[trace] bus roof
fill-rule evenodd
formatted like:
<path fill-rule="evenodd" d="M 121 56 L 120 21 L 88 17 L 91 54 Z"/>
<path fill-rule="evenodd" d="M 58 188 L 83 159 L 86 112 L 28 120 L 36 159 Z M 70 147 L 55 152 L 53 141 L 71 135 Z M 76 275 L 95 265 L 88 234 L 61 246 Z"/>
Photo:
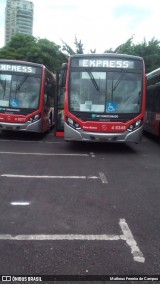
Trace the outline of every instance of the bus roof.
<path fill-rule="evenodd" d="M 115 57 L 117 58 L 121 58 L 125 59 L 124 58 L 128 59 L 143 60 L 143 58 L 138 56 L 125 54 L 111 53 L 104 53 L 100 54 L 93 53 L 89 54 L 75 54 L 70 56 L 70 58 L 86 58 L 84 57 L 89 58 L 102 57 L 102 58 L 106 57 L 115 58 Z"/>
<path fill-rule="evenodd" d="M 160 68 L 158 68 L 154 70 L 147 74 L 146 73 L 147 80 L 148 80 L 157 76 L 160 75 Z"/>
<path fill-rule="evenodd" d="M 20 60 L 6 59 L 0 59 L 0 63 L 8 63 L 17 64 L 18 63 L 24 65 L 24 64 L 27 65 L 31 65 L 35 67 L 42 67 L 45 65 L 37 63 L 36 63 L 25 61 Z"/>
<path fill-rule="evenodd" d="M 4 64 L 5 65 L 9 64 L 7 65 L 15 65 L 19 66 L 18 65 L 31 67 L 41 69 L 48 70 L 46 71 L 53 75 L 55 74 L 54 70 L 52 71 L 50 70 L 43 64 L 32 62 L 25 61 L 21 60 L 5 59 L 0 59 L 0 65 L 3 65 Z M 1 72 L 3 69 L 1 70 L 1 66 L 0 66 L 0 70 Z M 8 69 L 7 71 L 9 71 Z M 10 71 L 12 71 L 11 69 Z"/>

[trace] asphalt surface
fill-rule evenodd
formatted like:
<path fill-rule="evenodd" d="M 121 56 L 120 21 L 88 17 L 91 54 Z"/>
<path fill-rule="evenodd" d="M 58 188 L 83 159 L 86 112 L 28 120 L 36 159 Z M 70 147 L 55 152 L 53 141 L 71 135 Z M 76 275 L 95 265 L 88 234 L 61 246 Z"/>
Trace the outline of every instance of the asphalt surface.
<path fill-rule="evenodd" d="M 48 275 L 52 276 L 59 275 L 61 281 L 49 281 L 45 278 L 44 283 L 78 283 L 95 283 L 108 283 L 107 278 L 103 281 L 97 276 L 110 275 L 115 277 L 126 275 L 134 277 L 145 275 L 160 275 L 160 143 L 151 136 L 143 136 L 142 143 L 137 144 L 70 143 L 64 142 L 62 138 L 55 137 L 53 131 L 46 135 L 41 135 L 21 133 L 0 133 L 0 271 L 0 275 L 22 275 L 27 277 L 33 275 L 39 276 Z M 14 283 L 25 283 L 28 278 L 12 279 Z M 145 278 L 141 283 L 157 283 L 157 281 Z M 122 280 L 115 283 L 137 283 L 134 279 L 127 281 Z"/>

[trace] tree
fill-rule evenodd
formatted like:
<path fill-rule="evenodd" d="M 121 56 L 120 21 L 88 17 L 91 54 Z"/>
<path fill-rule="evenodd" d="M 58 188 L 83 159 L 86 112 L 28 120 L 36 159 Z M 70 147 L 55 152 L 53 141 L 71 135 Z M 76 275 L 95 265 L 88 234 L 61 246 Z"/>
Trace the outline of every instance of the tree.
<path fill-rule="evenodd" d="M 33 37 L 33 36 L 21 34 L 16 34 L 6 46 L 0 49 L 0 58 L 3 59 L 11 59 L 20 60 L 38 63 L 43 64 L 50 70 L 55 70 L 60 69 L 60 67 L 62 63 L 67 61 L 67 58 L 65 54 L 61 52 L 61 47 L 53 42 L 50 41 L 46 39 L 41 39 Z"/>
<path fill-rule="evenodd" d="M 78 40 L 76 36 L 75 37 L 74 46 L 75 44 L 75 51 L 66 43 L 62 39 L 63 46 L 61 47 L 53 42 L 46 39 L 35 38 L 35 37 L 28 35 L 20 34 L 16 34 L 6 46 L 0 49 L 0 58 L 21 60 L 44 64 L 48 69 L 53 70 L 60 69 L 60 67 L 63 62 L 67 62 L 68 55 L 79 54 L 83 54 L 84 50 L 83 45 L 81 40 Z M 134 44 L 133 41 L 133 36 L 131 36 L 126 42 L 121 44 L 115 49 L 110 48 L 103 53 L 117 53 L 134 55 L 143 57 L 145 64 L 147 73 L 159 67 L 160 65 L 160 41 L 154 38 L 153 38 L 147 43 L 145 38 L 142 43 Z M 94 49 L 89 52 L 94 53 L 97 51 Z M 62 52 L 65 51 L 67 55 Z"/>
<path fill-rule="evenodd" d="M 111 50 L 106 50 L 105 53 L 110 52 L 117 53 L 134 55 L 138 56 L 143 57 L 145 64 L 146 69 L 146 73 L 147 73 L 159 67 L 160 65 L 160 41 L 159 41 L 154 38 L 153 38 L 147 43 L 145 39 L 144 39 L 142 43 L 134 44 L 133 41 L 133 35 L 132 37 L 127 40 L 127 41 L 119 46 L 114 50 L 110 49 Z"/>
<path fill-rule="evenodd" d="M 84 53 L 83 50 L 84 50 L 83 45 L 81 41 L 82 40 L 78 41 L 76 35 L 75 37 L 75 42 L 74 43 L 76 47 L 76 53 L 79 54 L 83 54 Z"/>
<path fill-rule="evenodd" d="M 116 53 L 120 53 L 133 54 L 134 52 L 134 46 L 132 42 L 133 38 L 133 35 L 132 37 L 127 40 L 127 41 L 116 48 L 115 51 Z"/>
<path fill-rule="evenodd" d="M 62 45 L 62 50 L 67 52 L 68 55 L 74 55 L 75 53 L 71 47 L 65 42 L 62 40 L 63 46 Z"/>
<path fill-rule="evenodd" d="M 135 51 L 136 55 L 142 56 L 144 58 L 146 69 L 146 73 L 147 73 L 159 67 L 160 65 L 160 41 L 159 41 L 154 38 L 153 38 L 147 43 L 145 39 L 144 40 L 141 44 L 137 44 L 135 47 Z"/>
<path fill-rule="evenodd" d="M 76 35 L 75 38 L 74 44 L 76 48 L 76 51 L 73 50 L 67 43 L 62 40 L 63 45 L 62 50 L 67 52 L 68 55 L 79 54 L 84 54 L 84 50 L 83 45 L 80 39 L 78 42 Z"/>
<path fill-rule="evenodd" d="M 90 53 L 96 53 L 96 49 L 92 49 L 94 50 L 90 49 Z"/>

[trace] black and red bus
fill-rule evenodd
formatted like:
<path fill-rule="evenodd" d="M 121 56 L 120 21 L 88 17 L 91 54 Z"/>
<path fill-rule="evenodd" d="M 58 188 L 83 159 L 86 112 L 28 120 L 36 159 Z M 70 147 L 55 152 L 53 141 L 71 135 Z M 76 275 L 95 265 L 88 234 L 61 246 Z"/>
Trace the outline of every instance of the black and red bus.
<path fill-rule="evenodd" d="M 158 68 L 154 70 L 146 75 L 147 79 L 147 89 L 146 108 L 146 113 L 144 125 L 144 129 L 145 131 L 157 136 L 160 137 L 160 68 Z"/>
<path fill-rule="evenodd" d="M 0 130 L 7 130 L 37 132 L 45 132 L 51 128 L 55 122 L 54 115 L 54 104 L 56 93 L 56 78 L 55 74 L 51 72 L 43 65 L 35 63 L 13 60 L 0 60 Z"/>
<path fill-rule="evenodd" d="M 74 55 L 69 58 L 68 63 L 63 63 L 60 78 L 60 86 L 65 87 L 64 118 L 64 139 L 67 141 L 77 141 L 132 142 L 139 143 L 142 135 L 146 100 L 146 82 L 144 61 L 141 57 L 117 54 L 85 54 L 81 55 Z"/>

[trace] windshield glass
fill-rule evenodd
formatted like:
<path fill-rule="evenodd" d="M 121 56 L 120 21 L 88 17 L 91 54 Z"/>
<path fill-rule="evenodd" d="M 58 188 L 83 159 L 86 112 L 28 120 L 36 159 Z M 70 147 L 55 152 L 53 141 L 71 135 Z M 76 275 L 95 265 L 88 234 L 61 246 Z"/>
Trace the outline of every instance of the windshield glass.
<path fill-rule="evenodd" d="M 34 77 L 28 74 L 20 75 L 19 75 L 0 74 L 0 106 L 1 110 L 5 110 L 5 108 L 16 109 L 23 109 L 25 108 L 34 109 L 38 108 L 39 103 L 40 83 L 40 78 Z"/>
<path fill-rule="evenodd" d="M 70 103 L 70 110 L 74 111 L 106 113 L 139 113 L 141 108 L 141 98 L 142 78 L 142 74 L 132 73 L 126 72 L 126 70 L 111 72 L 95 72 L 90 70 L 86 70 L 81 72 L 71 72 L 70 98 L 69 105 Z"/>

